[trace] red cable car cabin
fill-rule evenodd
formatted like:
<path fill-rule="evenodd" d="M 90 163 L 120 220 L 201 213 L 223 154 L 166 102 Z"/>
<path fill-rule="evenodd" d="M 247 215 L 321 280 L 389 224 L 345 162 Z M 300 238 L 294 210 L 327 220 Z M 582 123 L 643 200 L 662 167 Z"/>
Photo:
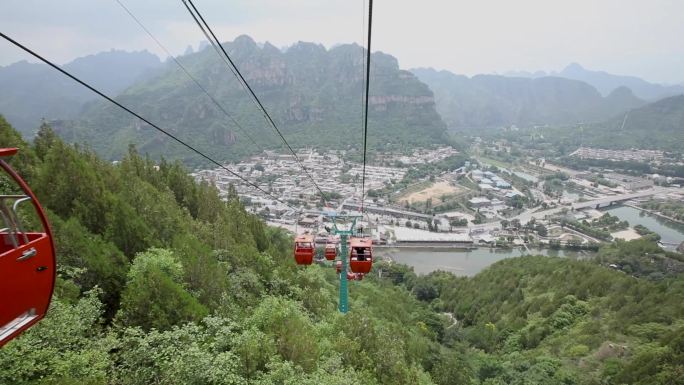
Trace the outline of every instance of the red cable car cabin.
<path fill-rule="evenodd" d="M 328 242 L 325 247 L 325 254 L 324 252 L 325 257 L 328 261 L 332 261 L 335 260 L 337 253 L 337 247 L 335 243 Z"/>
<path fill-rule="evenodd" d="M 315 252 L 314 236 L 309 234 L 303 234 L 305 235 L 300 235 L 295 238 L 294 254 L 296 263 L 300 265 L 308 265 L 312 264 Z"/>
<path fill-rule="evenodd" d="M 0 253 L 0 347 L 43 318 L 48 309 L 54 288 L 56 268 L 53 239 L 45 213 L 33 193 L 24 181 L 3 159 L 16 154 L 17 148 L 0 148 L 0 166 L 5 172 L 0 178 L 5 182 L 12 182 L 14 189 L 10 192 L 6 186 L 0 193 Z M 27 211 L 25 202 L 30 202 L 34 209 Z M 34 231 L 31 227 L 41 227 Z"/>
<path fill-rule="evenodd" d="M 355 273 L 361 273 L 365 274 L 369 273 L 372 267 L 372 240 L 369 238 L 350 238 L 350 249 L 351 249 L 349 258 L 351 271 Z"/>

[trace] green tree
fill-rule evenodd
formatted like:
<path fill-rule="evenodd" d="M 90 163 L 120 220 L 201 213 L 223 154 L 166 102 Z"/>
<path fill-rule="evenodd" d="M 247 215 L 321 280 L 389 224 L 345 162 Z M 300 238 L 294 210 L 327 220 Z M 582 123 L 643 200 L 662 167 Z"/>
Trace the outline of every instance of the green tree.
<path fill-rule="evenodd" d="M 537 233 L 540 236 L 545 237 L 548 235 L 548 231 L 546 227 L 542 224 L 536 224 L 535 228 L 534 229 Z"/>
<path fill-rule="evenodd" d="M 105 309 L 107 318 L 112 318 L 118 307 L 120 296 L 126 281 L 126 276 L 128 268 L 128 260 L 112 243 L 105 241 L 98 235 L 92 234 L 73 217 L 65 222 L 55 215 L 50 215 L 51 226 L 55 237 L 56 252 L 59 257 L 59 269 L 74 268 L 83 269 L 74 279 L 83 292 L 89 291 L 97 286 L 102 288 L 101 294 Z"/>
<path fill-rule="evenodd" d="M 83 297 L 73 304 L 65 303 L 57 299 L 53 301 L 46 318 L 5 346 L 0 351 L 0 384 L 26 384 L 41 383 L 47 379 L 52 379 L 63 383 L 106 384 L 109 377 L 108 369 L 114 364 L 108 352 L 115 347 L 115 342 L 110 336 L 105 336 L 100 319 L 102 315 L 102 305 L 99 300 L 99 289 L 84 293 Z"/>
<path fill-rule="evenodd" d="M 139 326 L 146 330 L 154 329 L 165 330 L 183 322 L 198 321 L 207 314 L 207 310 L 183 286 L 183 268 L 170 251 L 159 249 L 152 249 L 146 252 L 137 254 L 129 271 L 127 283 L 121 299 L 121 308 L 116 318 L 125 325 Z"/>
<path fill-rule="evenodd" d="M 433 380 L 436 384 L 443 385 L 462 384 L 466 385 L 475 383 L 473 377 L 473 371 L 464 355 L 459 352 L 451 350 L 452 351 L 442 351 L 431 372 Z"/>

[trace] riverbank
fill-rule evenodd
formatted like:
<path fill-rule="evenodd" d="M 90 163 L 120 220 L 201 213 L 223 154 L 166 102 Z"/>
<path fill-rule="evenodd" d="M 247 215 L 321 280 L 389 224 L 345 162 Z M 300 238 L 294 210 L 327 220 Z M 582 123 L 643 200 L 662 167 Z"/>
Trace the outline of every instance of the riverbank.
<path fill-rule="evenodd" d="M 620 205 L 622 206 L 607 208 L 602 211 L 618 217 L 620 220 L 624 220 L 628 222 L 632 228 L 637 225 L 643 226 L 651 231 L 661 236 L 660 240 L 666 250 L 673 251 L 680 244 L 684 241 L 684 224 L 673 221 L 637 208 L 631 205 Z"/>
<path fill-rule="evenodd" d="M 679 220 L 668 216 L 656 211 L 649 210 L 636 205 L 625 203 L 624 206 L 633 208 L 661 218 L 664 219 L 671 221 L 678 224 L 684 225 L 684 221 Z"/>

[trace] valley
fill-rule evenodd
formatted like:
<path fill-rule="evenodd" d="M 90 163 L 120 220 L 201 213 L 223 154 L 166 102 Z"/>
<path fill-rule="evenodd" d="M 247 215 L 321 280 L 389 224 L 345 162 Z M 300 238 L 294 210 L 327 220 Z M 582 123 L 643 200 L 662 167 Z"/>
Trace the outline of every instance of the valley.
<path fill-rule="evenodd" d="M 373 1 L 365 3 L 361 44 L 345 34 L 325 35 L 347 12 L 341 4 L 224 3 L 132 4 L 116 0 L 117 14 L 106 12 L 103 4 L 80 3 L 85 14 L 108 16 L 85 27 L 65 13 L 33 18 L 52 6 L 11 5 L 0 35 L 14 48 L 41 62 L 0 62 L 0 141 L 4 174 L 0 179 L 4 248 L 0 258 L 0 279 L 3 283 L 0 334 L 0 384 L 37 385 L 256 384 L 353 385 L 526 385 L 681 384 L 684 368 L 684 87 L 586 68 L 574 62 L 614 63 L 611 69 L 640 64 L 615 53 L 622 45 L 606 45 L 607 19 L 621 24 L 622 8 L 600 18 L 599 52 L 586 57 L 586 44 L 549 61 L 553 47 L 576 44 L 594 21 L 581 14 L 582 28 L 546 25 L 536 8 L 478 18 L 469 13 L 410 4 L 411 21 L 401 20 L 401 1 L 376 8 L 382 50 L 371 49 Z M 418 38 L 446 14 L 451 28 L 469 27 L 429 54 L 440 34 Z M 119 32 L 126 32 L 114 46 L 156 45 L 161 51 L 115 49 L 78 57 L 92 47 L 112 43 Z M 644 18 L 638 21 L 657 41 L 638 41 L 656 51 L 666 38 Z M 457 71 L 474 59 L 486 64 L 484 73 Z M 27 40 L 38 51 L 61 58 L 56 65 L 17 42 Z M 481 26 L 507 37 L 494 49 Z M 558 71 L 498 71 L 507 68 L 559 68 L 557 63 L 573 63 Z M 541 45 L 540 29 L 550 36 L 562 30 L 569 35 Z M 483 46 L 469 56 L 462 50 L 480 38 Z M 399 19 L 402 29 L 383 35 L 383 29 Z M 26 210 L 30 201 L 44 228 Z M 100 100 L 72 79 L 107 97 Z M 563 18 L 572 18 L 572 10 L 559 4 Z M 517 34 L 534 25 L 534 35 Z M 316 18 L 335 9 L 334 18 Z M 504 32 L 508 18 L 517 24 Z M 461 15 L 478 22 L 471 27 Z"/>

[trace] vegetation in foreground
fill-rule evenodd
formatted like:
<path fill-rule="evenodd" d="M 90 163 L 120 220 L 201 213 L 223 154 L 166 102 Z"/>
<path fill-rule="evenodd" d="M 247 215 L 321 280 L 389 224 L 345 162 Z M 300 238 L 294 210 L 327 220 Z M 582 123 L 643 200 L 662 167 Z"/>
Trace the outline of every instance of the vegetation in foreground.
<path fill-rule="evenodd" d="M 343 317 L 336 310 L 337 287 L 334 270 L 315 266 L 298 269 L 291 258 L 291 241 L 285 233 L 265 226 L 258 218 L 246 213 L 235 194 L 223 203 L 212 186 L 196 183 L 179 164 L 162 161 L 159 165 L 138 155 L 133 147 L 117 166 L 100 159 L 89 150 L 65 144 L 45 125 L 30 146 L 4 120 L 0 120 L 0 145 L 21 147 L 21 154 L 11 162 L 23 174 L 48 209 L 58 248 L 59 278 L 51 310 L 44 320 L 0 351 L 0 384 L 402 384 L 453 383 L 464 374 L 451 371 L 451 356 L 465 356 L 439 343 L 441 319 L 402 288 L 365 282 L 351 285 L 351 312 Z"/>
<path fill-rule="evenodd" d="M 11 163 L 27 178 L 48 210 L 57 237 L 59 282 L 48 317 L 0 351 L 0 384 L 567 384 L 678 384 L 684 377 L 684 279 L 678 274 L 634 276 L 593 263 L 544 257 L 526 257 L 502 261 L 473 278 L 458 278 L 444 272 L 418 278 L 407 266 L 379 264 L 383 279 L 373 275 L 351 285 L 351 312 L 343 317 L 336 310 L 336 278 L 333 270 L 315 266 L 299 270 L 291 260 L 289 237 L 246 213 L 234 194 L 223 203 L 212 186 L 195 183 L 178 163 L 153 162 L 138 155 L 133 148 L 118 166 L 101 160 L 89 150 L 64 144 L 44 125 L 31 146 L 0 119 L 0 145 L 21 147 L 22 153 Z M 652 242 L 614 244 L 598 253 L 624 261 L 642 261 Z"/>
<path fill-rule="evenodd" d="M 666 271 L 668 265 L 651 259 L 667 259 L 677 263 L 672 254 L 664 255 L 652 240 L 643 239 L 629 242 L 620 242 L 602 247 L 597 256 L 599 262 L 622 265 L 614 269 L 604 267 L 594 262 L 535 256 L 516 258 L 500 261 L 472 278 L 457 278 L 447 273 L 437 272 L 408 283 L 417 297 L 439 312 L 450 312 L 458 323 L 452 328 L 446 329 L 445 344 L 462 344 L 470 347 L 473 371 L 478 382 L 486 384 L 684 384 L 684 277 L 679 273 L 666 276 L 661 272 L 653 272 L 655 265 Z M 634 274 L 626 274 L 627 266 Z"/>

